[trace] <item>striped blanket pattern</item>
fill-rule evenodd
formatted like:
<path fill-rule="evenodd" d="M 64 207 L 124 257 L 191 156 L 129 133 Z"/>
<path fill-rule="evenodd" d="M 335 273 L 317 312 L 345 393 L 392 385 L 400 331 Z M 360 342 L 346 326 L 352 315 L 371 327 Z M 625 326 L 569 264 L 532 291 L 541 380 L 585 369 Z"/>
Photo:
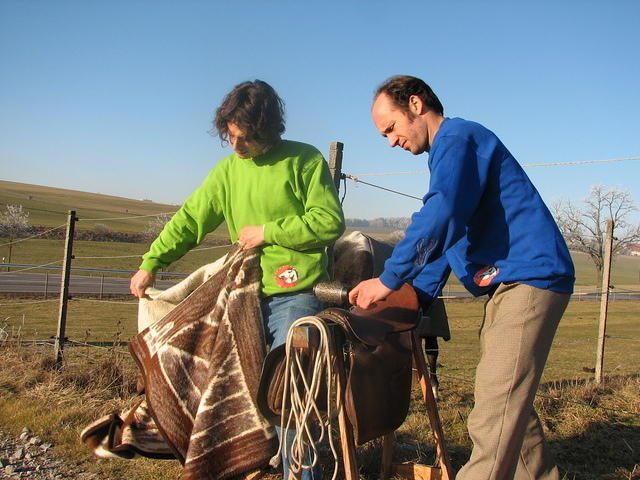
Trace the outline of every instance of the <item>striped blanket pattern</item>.
<path fill-rule="evenodd" d="M 89 426 L 82 434 L 83 440 L 100 456 L 106 456 L 105 451 L 126 458 L 127 451 L 161 459 L 171 452 L 184 464 L 182 480 L 219 480 L 235 476 L 267 465 L 277 446 L 273 430 L 259 414 L 255 402 L 261 369 L 266 350 L 259 301 L 260 270 L 257 250 L 244 251 L 236 246 L 221 260 L 196 273 L 139 307 L 142 312 L 171 310 L 158 321 L 143 319 L 149 325 L 131 341 L 130 349 L 144 377 L 145 399 L 137 409 L 124 415 L 111 416 L 110 435 L 104 436 L 104 418 Z M 165 442 L 164 446 L 153 440 L 154 431 L 160 433 Z M 90 431 L 102 431 L 103 438 L 97 438 Z M 172 310 L 166 304 L 178 303 Z M 153 422 L 145 413 L 147 407 Z M 127 445 L 117 443 L 124 440 Z"/>

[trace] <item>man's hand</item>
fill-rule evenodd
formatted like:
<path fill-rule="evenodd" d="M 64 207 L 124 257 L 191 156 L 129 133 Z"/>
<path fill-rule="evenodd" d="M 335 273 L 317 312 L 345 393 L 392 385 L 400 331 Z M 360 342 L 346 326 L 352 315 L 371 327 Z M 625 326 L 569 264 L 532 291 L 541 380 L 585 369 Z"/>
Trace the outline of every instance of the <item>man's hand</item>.
<path fill-rule="evenodd" d="M 139 270 L 131 279 L 130 284 L 130 290 L 133 295 L 138 298 L 146 298 L 148 297 L 145 293 L 146 288 L 155 284 L 156 275 L 150 273 L 143 270 Z"/>
<path fill-rule="evenodd" d="M 353 305 L 357 306 L 363 309 L 367 309 L 373 307 L 377 301 L 382 300 L 394 291 L 386 287 L 378 278 L 374 278 L 361 282 L 349 292 L 349 302 Z"/>
<path fill-rule="evenodd" d="M 264 226 L 260 225 L 256 226 L 246 226 L 241 229 L 239 233 L 239 242 L 242 248 L 245 250 L 262 245 L 264 242 Z"/>

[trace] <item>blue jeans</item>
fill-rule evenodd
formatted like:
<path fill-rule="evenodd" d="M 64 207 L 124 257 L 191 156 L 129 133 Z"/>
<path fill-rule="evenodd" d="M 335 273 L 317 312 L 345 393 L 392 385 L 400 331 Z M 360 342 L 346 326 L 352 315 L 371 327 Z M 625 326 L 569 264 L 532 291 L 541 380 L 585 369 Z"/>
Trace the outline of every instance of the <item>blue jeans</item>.
<path fill-rule="evenodd" d="M 302 317 L 315 315 L 326 307 L 324 303 L 315 297 L 310 290 L 299 291 L 275 295 L 262 299 L 261 307 L 265 330 L 266 342 L 274 348 L 285 343 L 288 331 L 293 322 Z M 318 462 L 313 469 L 304 469 L 302 473 L 302 480 L 321 480 L 322 476 L 320 464 Z M 287 461 L 283 457 L 283 480 L 289 480 L 289 471 Z M 287 445 L 291 444 L 295 435 L 295 430 L 287 430 Z M 308 451 L 305 460 L 306 465 L 311 463 L 310 452 Z M 281 427 L 275 427 L 279 438 L 281 438 Z"/>

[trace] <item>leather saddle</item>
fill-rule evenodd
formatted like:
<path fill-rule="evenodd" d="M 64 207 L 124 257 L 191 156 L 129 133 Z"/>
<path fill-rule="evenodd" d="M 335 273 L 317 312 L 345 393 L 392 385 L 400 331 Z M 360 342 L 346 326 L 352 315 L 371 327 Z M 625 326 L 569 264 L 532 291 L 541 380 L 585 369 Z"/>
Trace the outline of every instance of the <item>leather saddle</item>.
<path fill-rule="evenodd" d="M 316 316 L 330 323 L 336 324 L 343 333 L 342 345 L 347 373 L 344 401 L 347 415 L 354 431 L 355 440 L 358 445 L 396 430 L 405 420 L 409 408 L 412 374 L 411 330 L 416 327 L 421 317 L 417 296 L 410 285 L 406 284 L 367 311 L 356 307 L 349 309 L 332 307 L 322 311 Z M 271 424 L 279 425 L 282 412 L 282 396 L 284 384 L 284 370 L 285 350 L 283 345 L 269 352 L 265 360 L 257 396 L 258 409 Z M 326 396 L 321 394 L 317 400 L 321 409 L 323 401 Z"/>

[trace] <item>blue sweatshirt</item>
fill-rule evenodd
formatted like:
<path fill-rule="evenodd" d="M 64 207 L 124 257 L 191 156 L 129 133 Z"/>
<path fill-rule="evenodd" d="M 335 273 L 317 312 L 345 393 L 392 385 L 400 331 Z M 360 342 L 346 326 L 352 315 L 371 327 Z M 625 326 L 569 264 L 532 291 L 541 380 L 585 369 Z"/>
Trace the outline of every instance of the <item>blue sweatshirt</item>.
<path fill-rule="evenodd" d="M 496 135 L 478 123 L 454 118 L 444 120 L 435 136 L 429 155 L 430 184 L 421 209 L 415 213 L 402 241 L 397 244 L 380 277 L 383 284 L 394 290 L 410 280 L 423 301 L 427 304 L 440 293 L 452 269 L 467 290 L 477 297 L 501 282 L 518 282 L 558 292 L 571 293 L 575 279 L 574 267 L 567 247 L 551 214 L 522 168 Z"/>

